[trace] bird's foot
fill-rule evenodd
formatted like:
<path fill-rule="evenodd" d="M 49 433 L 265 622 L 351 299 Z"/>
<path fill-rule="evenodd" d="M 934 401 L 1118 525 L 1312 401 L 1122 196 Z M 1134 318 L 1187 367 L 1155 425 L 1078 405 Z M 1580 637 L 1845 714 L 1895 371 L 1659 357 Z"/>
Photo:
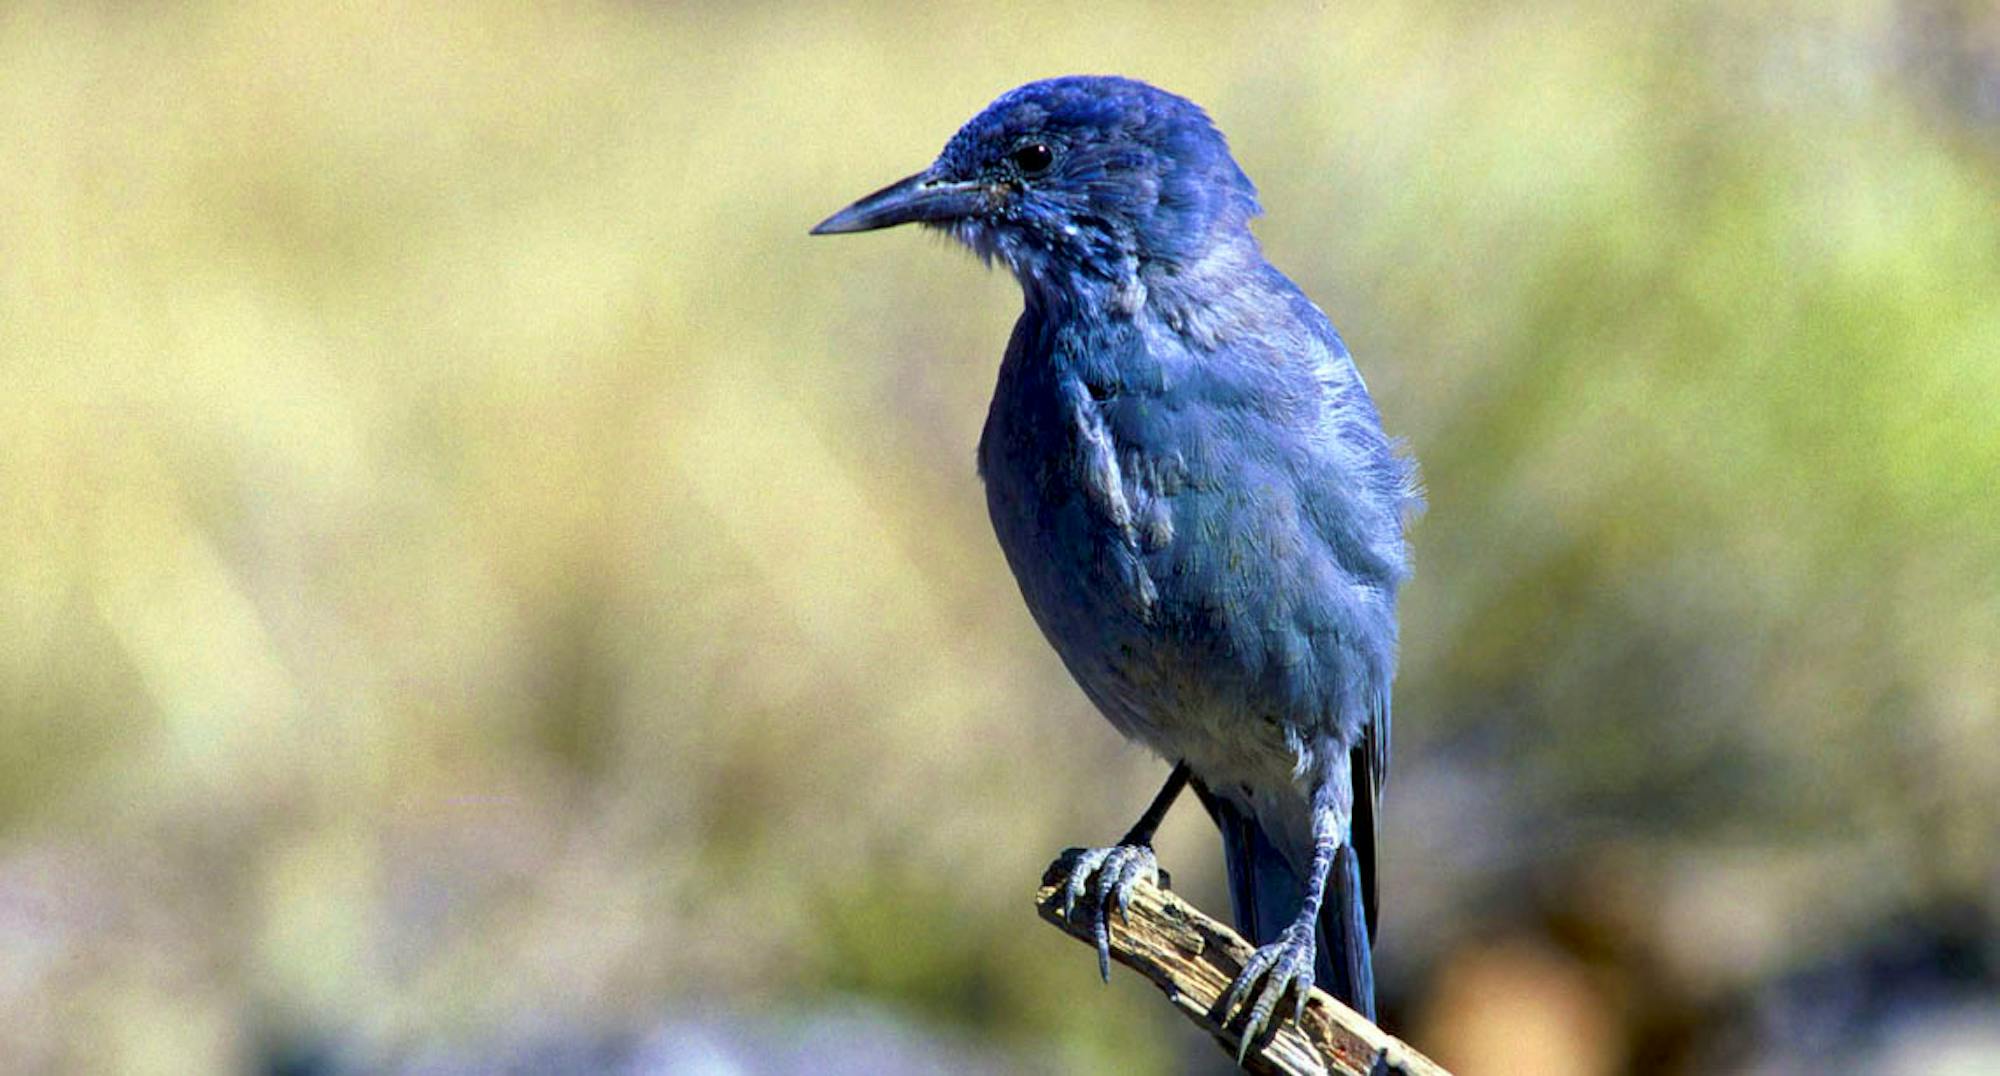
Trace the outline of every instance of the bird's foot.
<path fill-rule="evenodd" d="M 1257 949 L 1232 984 L 1220 1007 L 1220 1018 L 1226 1026 L 1240 1007 L 1248 1003 L 1248 1016 L 1240 1038 L 1238 1061 L 1242 1063 L 1252 1042 L 1263 1034 L 1288 991 L 1295 991 L 1293 1019 L 1302 1021 L 1307 999 L 1314 985 L 1315 940 L 1314 923 L 1309 920 L 1287 927 L 1277 941 Z"/>
<path fill-rule="evenodd" d="M 1109 982 L 1109 914 L 1115 908 L 1123 922 L 1129 923 L 1129 906 L 1132 890 L 1141 879 L 1161 886 L 1161 875 L 1153 849 L 1146 845 L 1122 844 L 1116 846 L 1084 849 L 1074 855 L 1062 895 L 1063 916 L 1066 922 L 1073 922 L 1072 914 L 1080 899 L 1086 907 L 1098 953 L 1101 978 Z"/>

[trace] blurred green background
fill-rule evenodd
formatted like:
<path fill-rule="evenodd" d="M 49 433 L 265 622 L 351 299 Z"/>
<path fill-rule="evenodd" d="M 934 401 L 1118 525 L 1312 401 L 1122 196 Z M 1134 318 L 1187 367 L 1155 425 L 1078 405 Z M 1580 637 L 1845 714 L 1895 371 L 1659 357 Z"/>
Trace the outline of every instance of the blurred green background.
<path fill-rule="evenodd" d="M 1115 839 L 1165 772 L 1095 716 L 1029 622 L 989 533 L 970 457 L 1018 295 L 1012 282 L 919 233 L 808 241 L 805 228 L 848 200 L 925 164 L 959 123 L 1015 83 L 1077 70 L 1142 76 L 1206 104 L 1265 196 L 1264 245 L 1341 325 L 1388 419 L 1424 462 L 1432 509 L 1418 527 L 1385 839 L 1384 1022 L 1466 1076 L 1481 1073 L 1994 1072 L 2000 1060 L 2000 119 L 2000 11 L 1982 2 L 1406 4 L 326 5 L 278 3 L 13 4 L 0 16 L 0 1067 L 9 1072 L 426 1071 L 1216 1071 L 1222 1057 L 1130 974 L 1103 988 L 1087 951 L 1035 920 L 1033 884 L 1060 848 Z M 1224 913 L 1211 827 L 1184 805 L 1160 842 L 1177 887 Z"/>

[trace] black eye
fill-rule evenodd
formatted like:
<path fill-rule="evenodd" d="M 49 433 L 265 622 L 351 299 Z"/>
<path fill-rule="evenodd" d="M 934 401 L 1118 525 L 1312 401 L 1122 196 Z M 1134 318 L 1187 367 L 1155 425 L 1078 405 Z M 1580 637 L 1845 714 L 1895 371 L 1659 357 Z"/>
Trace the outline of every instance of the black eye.
<path fill-rule="evenodd" d="M 1009 157 L 1023 175 L 1030 177 L 1043 173 L 1052 165 L 1054 158 L 1053 150 L 1046 144 L 1039 142 L 1030 142 L 1017 147 L 1010 153 Z"/>

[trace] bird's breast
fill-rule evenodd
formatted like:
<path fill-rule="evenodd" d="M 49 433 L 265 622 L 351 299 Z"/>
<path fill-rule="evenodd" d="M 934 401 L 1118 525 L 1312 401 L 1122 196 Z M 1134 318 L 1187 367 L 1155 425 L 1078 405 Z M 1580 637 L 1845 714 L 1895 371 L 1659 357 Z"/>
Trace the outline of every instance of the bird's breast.
<path fill-rule="evenodd" d="M 1238 679 L 1219 655 L 1226 644 L 1187 615 L 1186 579 L 1171 572 L 1176 542 L 1173 503 L 1189 482 L 1185 462 L 1174 452 L 1149 453 L 1114 439 L 1106 423 L 1106 410 L 1137 403 L 1131 398 L 1098 397 L 1084 378 L 1040 377 L 1017 370 L 1003 373 L 981 445 L 981 465 L 994 530 L 1034 620 L 1084 691 L 1117 729 L 1169 759 L 1187 759 L 1206 775 L 1239 774 L 1282 780 L 1295 761 L 1282 728 L 1275 721 L 1249 713 Z"/>
<path fill-rule="evenodd" d="M 1223 356 L 1176 351 L 1172 340 L 1065 342 L 1061 333 L 1019 329 L 1002 368 L 981 445 L 980 464 L 995 532 L 1033 618 L 1087 694 L 1120 730 L 1171 758 L 1188 760 L 1212 784 L 1233 773 L 1285 781 L 1302 738 L 1356 739 L 1393 674 L 1395 576 L 1377 566 L 1372 546 L 1349 534 L 1366 515 L 1368 488 L 1357 481 L 1314 417 L 1332 410 L 1326 381 L 1310 365 L 1283 366 L 1284 352 Z"/>
<path fill-rule="evenodd" d="M 1034 619 L 1086 691 L 1129 734 L 1156 695 L 1165 656 L 1156 618 L 1161 595 L 1145 563 L 1147 552 L 1173 540 L 1172 525 L 1164 506 L 1139 493 L 1104 422 L 1100 402 L 1082 380 L 1011 361 L 1004 366 L 981 443 L 980 462 L 994 532 Z"/>

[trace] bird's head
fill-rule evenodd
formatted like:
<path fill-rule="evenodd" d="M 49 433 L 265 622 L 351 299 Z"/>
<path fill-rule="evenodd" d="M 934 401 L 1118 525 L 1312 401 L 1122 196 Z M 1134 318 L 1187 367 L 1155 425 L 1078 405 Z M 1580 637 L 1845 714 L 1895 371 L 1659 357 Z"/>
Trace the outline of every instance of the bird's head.
<path fill-rule="evenodd" d="M 812 229 L 814 234 L 856 233 L 914 221 L 945 230 L 988 259 L 1000 259 L 1032 291 L 1088 276 L 1120 285 L 1147 268 L 1175 266 L 1199 258 L 1216 243 L 1248 235 L 1247 222 L 1259 212 L 1255 189 L 1231 156 L 1221 134 L 1198 105 L 1144 83 L 1118 77 L 1072 76 L 1031 83 L 1004 94 L 958 131 L 931 166 L 856 202 Z"/>

